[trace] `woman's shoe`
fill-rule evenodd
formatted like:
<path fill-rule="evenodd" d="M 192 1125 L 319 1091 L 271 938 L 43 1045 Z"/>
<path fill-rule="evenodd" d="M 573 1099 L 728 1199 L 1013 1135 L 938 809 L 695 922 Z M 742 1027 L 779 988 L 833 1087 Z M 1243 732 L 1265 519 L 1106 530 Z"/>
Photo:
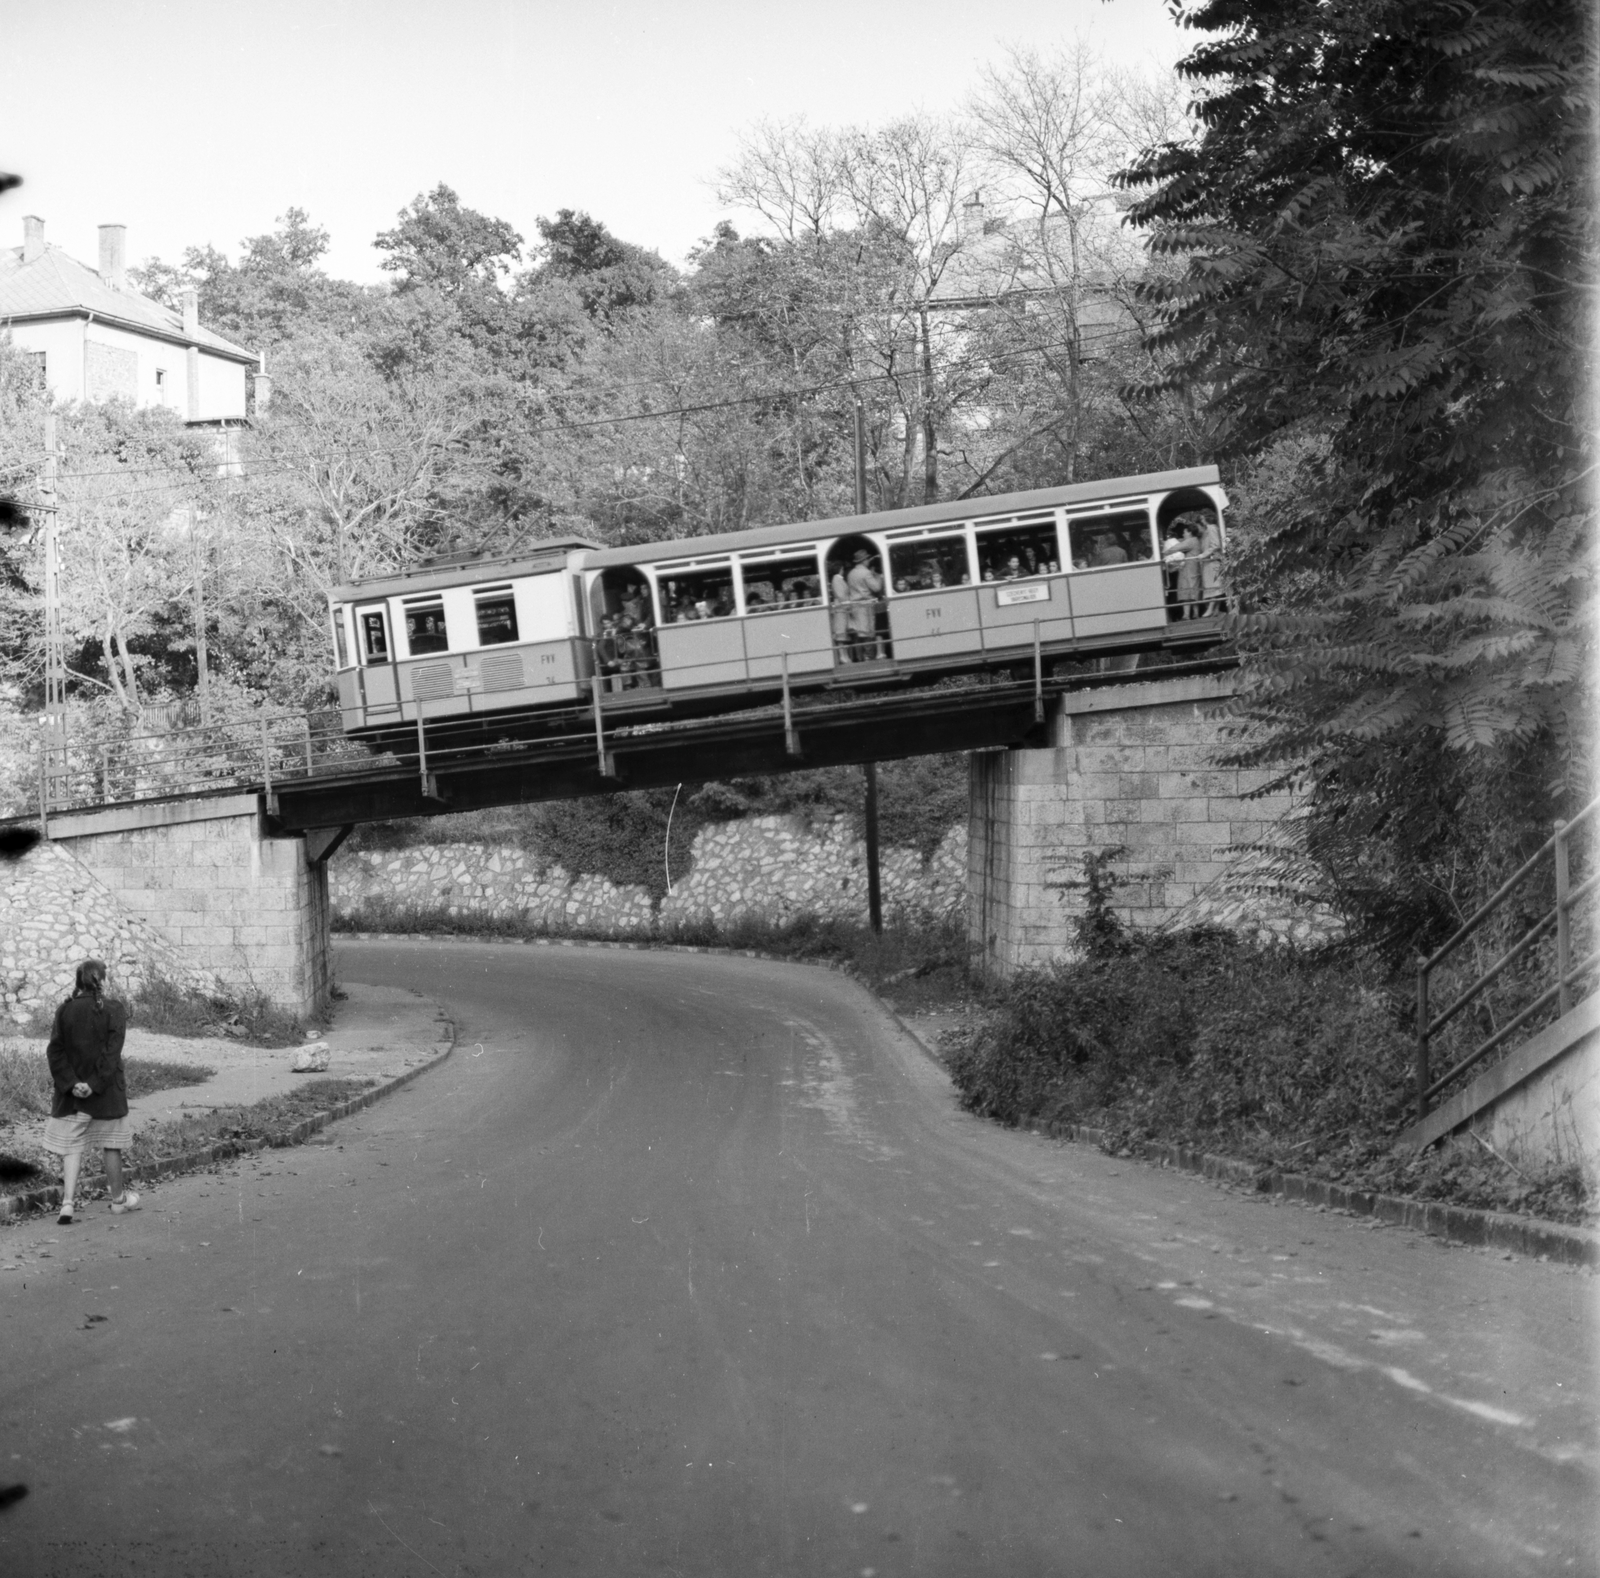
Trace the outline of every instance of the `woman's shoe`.
<path fill-rule="evenodd" d="M 113 1198 L 111 1202 L 111 1209 L 114 1214 L 119 1214 L 140 1208 L 140 1195 L 130 1190 L 125 1190 L 121 1196 Z"/>
<path fill-rule="evenodd" d="M 75 1206 L 73 1200 L 62 1200 L 58 1217 L 58 1225 L 72 1225 L 74 1221 L 74 1214 Z"/>

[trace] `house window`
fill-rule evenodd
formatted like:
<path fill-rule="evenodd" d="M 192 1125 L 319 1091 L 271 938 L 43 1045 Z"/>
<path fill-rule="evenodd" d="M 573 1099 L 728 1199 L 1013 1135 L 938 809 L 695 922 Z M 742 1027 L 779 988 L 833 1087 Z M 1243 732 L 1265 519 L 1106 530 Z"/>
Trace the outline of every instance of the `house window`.
<path fill-rule="evenodd" d="M 158 401 L 164 404 L 166 397 L 166 370 L 158 367 L 155 371 L 155 382 Z"/>

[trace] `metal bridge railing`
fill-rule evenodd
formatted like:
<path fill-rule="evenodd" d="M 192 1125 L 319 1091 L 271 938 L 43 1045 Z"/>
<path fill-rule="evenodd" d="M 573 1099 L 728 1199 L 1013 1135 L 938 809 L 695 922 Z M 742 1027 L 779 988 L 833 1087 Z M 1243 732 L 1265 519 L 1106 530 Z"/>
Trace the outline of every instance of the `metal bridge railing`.
<path fill-rule="evenodd" d="M 71 737 L 42 735 L 37 756 L 37 810 L 47 829 L 51 814 L 131 802 L 248 790 L 274 795 L 284 785 L 322 777 L 393 777 L 399 770 L 419 773 L 425 798 L 437 800 L 440 771 L 480 764 L 514 750 L 593 751 L 602 777 L 615 778 L 615 746 L 632 734 L 702 730 L 733 717 L 769 713 L 782 725 L 788 755 L 801 757 L 800 731 L 806 712 L 838 703 L 838 691 L 895 678 L 892 639 L 875 618 L 873 633 L 827 626 L 820 645 L 749 656 L 716 655 L 699 662 L 673 660 L 674 677 L 697 676 L 703 685 L 729 683 L 725 710 L 697 719 L 662 719 L 659 708 L 676 696 L 695 697 L 695 686 L 666 688 L 654 645 L 624 660 L 600 638 L 579 638 L 588 651 L 587 697 L 581 702 L 486 711 L 471 693 L 464 713 L 427 716 L 430 704 L 408 700 L 386 720 L 369 720 L 361 740 L 345 735 L 339 711 L 265 712 L 208 724 L 133 733 L 99 725 Z M 1007 626 L 1005 648 L 992 645 L 976 654 L 981 667 L 946 683 L 983 685 L 997 697 L 1031 694 L 1035 719 L 1042 721 L 1049 668 L 1066 657 L 1087 656 L 1045 636 L 1038 617 Z M 768 666 L 753 679 L 756 664 Z"/>
<path fill-rule="evenodd" d="M 1600 871 L 1572 885 L 1572 837 L 1600 811 L 1600 799 L 1595 799 L 1567 822 L 1556 821 L 1552 837 L 1436 951 L 1418 964 L 1415 1069 L 1416 1118 L 1422 1120 L 1441 1094 L 1523 1030 L 1531 1033 L 1538 1020 L 1568 1013 L 1579 995 L 1576 989 L 1600 967 L 1600 951 L 1594 951 L 1586 914 L 1577 908 L 1600 885 Z M 1433 1013 L 1434 976 L 1455 961 L 1459 950 L 1518 896 L 1526 897 L 1530 884 L 1550 879 L 1554 902 L 1537 918 L 1524 916 L 1525 930 L 1497 960 L 1469 975 L 1447 1007 Z M 1486 995 L 1497 982 L 1514 985 L 1509 1019 L 1464 1053 L 1457 1016 L 1475 1001 L 1487 1005 Z M 1434 1072 L 1438 1042 L 1453 1024 L 1456 1028 L 1454 1054 L 1442 1074 Z"/>

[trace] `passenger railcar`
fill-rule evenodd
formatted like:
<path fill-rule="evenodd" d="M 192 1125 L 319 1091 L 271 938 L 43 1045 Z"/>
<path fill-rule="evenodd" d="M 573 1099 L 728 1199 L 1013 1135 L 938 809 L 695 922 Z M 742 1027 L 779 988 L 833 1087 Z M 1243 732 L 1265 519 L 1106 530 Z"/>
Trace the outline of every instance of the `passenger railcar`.
<path fill-rule="evenodd" d="M 1226 595 L 1220 578 L 1227 500 L 1215 467 L 1204 467 L 605 551 L 577 538 L 553 540 L 514 558 L 431 562 L 410 573 L 344 585 L 331 594 L 340 704 L 347 732 L 375 736 L 422 719 L 519 712 L 588 702 L 610 712 L 727 706 L 775 691 L 1001 666 L 1019 660 L 1216 640 Z"/>

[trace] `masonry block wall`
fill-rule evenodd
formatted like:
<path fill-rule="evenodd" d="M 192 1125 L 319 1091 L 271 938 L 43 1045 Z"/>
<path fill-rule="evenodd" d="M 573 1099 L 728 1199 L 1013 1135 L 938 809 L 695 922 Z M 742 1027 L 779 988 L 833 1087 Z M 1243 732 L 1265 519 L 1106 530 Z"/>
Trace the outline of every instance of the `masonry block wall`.
<path fill-rule="evenodd" d="M 203 801 L 147 804 L 52 818 L 50 833 L 130 911 L 161 933 L 190 968 L 211 975 L 236 992 L 259 991 L 297 1014 L 312 1014 L 326 1002 L 332 981 L 326 864 L 308 862 L 303 839 L 268 837 L 259 796 L 248 794 Z"/>
<path fill-rule="evenodd" d="M 0 861 L 0 1031 L 27 1022 L 35 1013 L 49 1014 L 72 991 L 76 966 L 86 958 L 98 958 L 110 965 L 112 991 L 124 994 L 149 972 L 158 972 L 183 987 L 209 992 L 216 988 L 214 977 L 188 967 L 182 954 L 156 929 L 128 911 L 114 894 L 60 844 L 44 840 L 18 857 Z"/>
<path fill-rule="evenodd" d="M 1238 846 L 1284 840 L 1291 803 L 1287 795 L 1246 798 L 1268 780 L 1265 772 L 1224 767 L 1216 761 L 1224 745 L 1216 712 L 1232 692 L 1231 676 L 1198 676 L 1068 695 L 1052 721 L 1052 748 L 975 754 L 972 758 L 968 857 L 968 932 L 989 971 L 1001 975 L 1072 955 L 1076 922 L 1085 910 L 1084 856 L 1120 851 L 1109 867 L 1116 884 L 1113 909 L 1130 929 L 1211 923 L 1272 937 L 1305 942 L 1331 928 L 1332 917 L 1252 894 L 1249 878 L 1260 862 Z"/>

